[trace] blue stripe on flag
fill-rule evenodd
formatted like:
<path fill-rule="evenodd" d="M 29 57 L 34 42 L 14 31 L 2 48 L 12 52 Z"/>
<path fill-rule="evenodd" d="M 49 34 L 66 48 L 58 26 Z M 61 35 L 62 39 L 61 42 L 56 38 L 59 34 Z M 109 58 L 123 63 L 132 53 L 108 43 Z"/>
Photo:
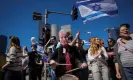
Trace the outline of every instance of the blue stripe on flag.
<path fill-rule="evenodd" d="M 111 15 L 117 14 L 118 12 L 118 10 L 115 10 L 111 11 L 101 11 L 87 16 L 82 19 L 85 20 L 91 18 L 92 18 L 99 15 L 106 14 L 110 16 Z"/>
<path fill-rule="evenodd" d="M 100 15 L 103 14 L 105 14 L 105 13 L 101 11 L 87 16 L 84 18 L 87 19 Z"/>
<path fill-rule="evenodd" d="M 118 14 L 118 10 L 114 10 L 110 11 L 105 11 L 103 12 L 109 15 L 113 15 Z"/>

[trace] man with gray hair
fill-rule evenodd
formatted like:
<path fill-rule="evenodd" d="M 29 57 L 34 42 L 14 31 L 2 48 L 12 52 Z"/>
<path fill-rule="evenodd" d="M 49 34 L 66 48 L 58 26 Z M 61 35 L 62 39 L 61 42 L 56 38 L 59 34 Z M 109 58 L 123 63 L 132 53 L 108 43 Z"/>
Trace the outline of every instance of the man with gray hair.
<path fill-rule="evenodd" d="M 57 78 L 59 78 L 63 75 L 68 71 L 77 67 L 76 64 L 76 59 L 80 59 L 79 60 L 82 64 L 81 63 L 81 68 L 86 68 L 87 66 L 86 62 L 85 64 L 85 59 L 83 58 L 81 54 L 80 55 L 74 46 L 70 46 L 68 43 L 68 39 L 67 32 L 63 31 L 65 30 L 60 30 L 59 33 L 59 38 L 61 45 L 62 46 L 56 49 L 54 54 L 52 56 L 50 60 L 50 64 L 53 66 L 56 66 L 55 73 Z M 72 74 L 78 77 L 79 77 L 78 73 L 77 71 L 74 71 L 69 73 L 70 74 Z M 68 65 L 57 65 L 59 64 L 70 64 Z"/>

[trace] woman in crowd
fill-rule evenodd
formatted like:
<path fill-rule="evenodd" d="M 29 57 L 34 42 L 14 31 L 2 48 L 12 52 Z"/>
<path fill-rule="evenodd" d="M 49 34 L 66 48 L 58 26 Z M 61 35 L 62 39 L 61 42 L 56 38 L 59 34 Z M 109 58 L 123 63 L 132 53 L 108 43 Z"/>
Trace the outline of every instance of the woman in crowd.
<path fill-rule="evenodd" d="M 122 78 L 124 80 L 133 80 L 133 34 L 130 34 L 129 32 L 130 28 L 129 24 L 123 24 L 121 26 L 120 24 L 119 33 L 120 38 L 117 40 L 117 44 L 114 49 L 115 49 L 115 58 L 114 62 L 115 60 L 116 73 L 116 77 L 118 78 Z"/>
<path fill-rule="evenodd" d="M 117 80 L 116 75 L 115 69 L 115 65 L 113 61 L 114 59 L 114 46 L 116 42 L 113 38 L 109 38 L 107 41 L 108 45 L 108 47 L 106 47 L 106 50 L 109 57 L 107 61 L 108 63 L 109 70 L 110 74 L 110 76 L 112 79 L 113 80 Z"/>
<path fill-rule="evenodd" d="M 10 39 L 10 45 L 7 56 L 7 58 L 6 62 L 7 60 L 6 64 L 1 68 L 6 71 L 5 74 L 4 80 L 22 80 L 22 71 L 21 73 L 22 67 L 22 55 L 23 57 L 22 50 L 20 45 L 20 41 L 18 37 L 12 36 Z"/>
<path fill-rule="evenodd" d="M 104 47 L 102 46 L 101 45 L 100 39 L 96 38 L 92 38 L 91 40 L 90 47 L 88 51 L 87 59 L 89 60 L 86 60 L 90 62 L 88 62 L 91 67 L 92 72 L 94 80 L 109 80 L 109 74 L 106 60 L 108 59 L 108 56 Z"/>

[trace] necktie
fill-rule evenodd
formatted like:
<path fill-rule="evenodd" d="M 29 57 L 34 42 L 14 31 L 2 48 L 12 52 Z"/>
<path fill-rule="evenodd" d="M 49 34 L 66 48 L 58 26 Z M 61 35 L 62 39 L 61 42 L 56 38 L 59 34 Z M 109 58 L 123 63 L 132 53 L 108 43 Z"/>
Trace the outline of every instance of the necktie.
<path fill-rule="evenodd" d="M 71 64 L 70 59 L 69 53 L 67 51 L 66 53 L 66 57 L 65 55 L 66 60 L 66 64 Z M 72 65 L 66 65 L 66 70 L 68 71 L 72 69 Z"/>

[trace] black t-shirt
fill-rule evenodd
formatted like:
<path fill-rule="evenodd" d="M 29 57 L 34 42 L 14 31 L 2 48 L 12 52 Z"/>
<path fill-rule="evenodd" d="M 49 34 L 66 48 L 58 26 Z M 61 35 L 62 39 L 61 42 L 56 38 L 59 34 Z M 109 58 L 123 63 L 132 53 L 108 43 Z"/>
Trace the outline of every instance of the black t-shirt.
<path fill-rule="evenodd" d="M 42 57 L 42 55 L 41 54 L 37 54 L 36 62 L 39 63 L 41 62 L 39 61 L 43 62 Z M 36 68 L 42 68 L 43 67 L 43 63 L 41 64 L 36 64 Z"/>
<path fill-rule="evenodd" d="M 106 47 L 105 50 L 106 48 L 106 52 L 114 52 L 114 51 L 113 47 L 108 48 L 110 47 Z"/>
<path fill-rule="evenodd" d="M 108 66 L 114 68 L 114 63 L 113 59 L 114 61 L 114 56 L 112 55 L 111 57 L 110 55 L 107 61 L 108 62 Z M 108 53 L 114 52 L 114 49 L 112 48 L 107 47 L 105 48 L 107 53 L 110 54 Z"/>
<path fill-rule="evenodd" d="M 37 53 L 38 55 L 37 51 L 30 51 L 32 52 L 28 52 L 29 60 L 28 64 L 29 68 L 33 68 L 36 67 L 36 63 Z"/>

